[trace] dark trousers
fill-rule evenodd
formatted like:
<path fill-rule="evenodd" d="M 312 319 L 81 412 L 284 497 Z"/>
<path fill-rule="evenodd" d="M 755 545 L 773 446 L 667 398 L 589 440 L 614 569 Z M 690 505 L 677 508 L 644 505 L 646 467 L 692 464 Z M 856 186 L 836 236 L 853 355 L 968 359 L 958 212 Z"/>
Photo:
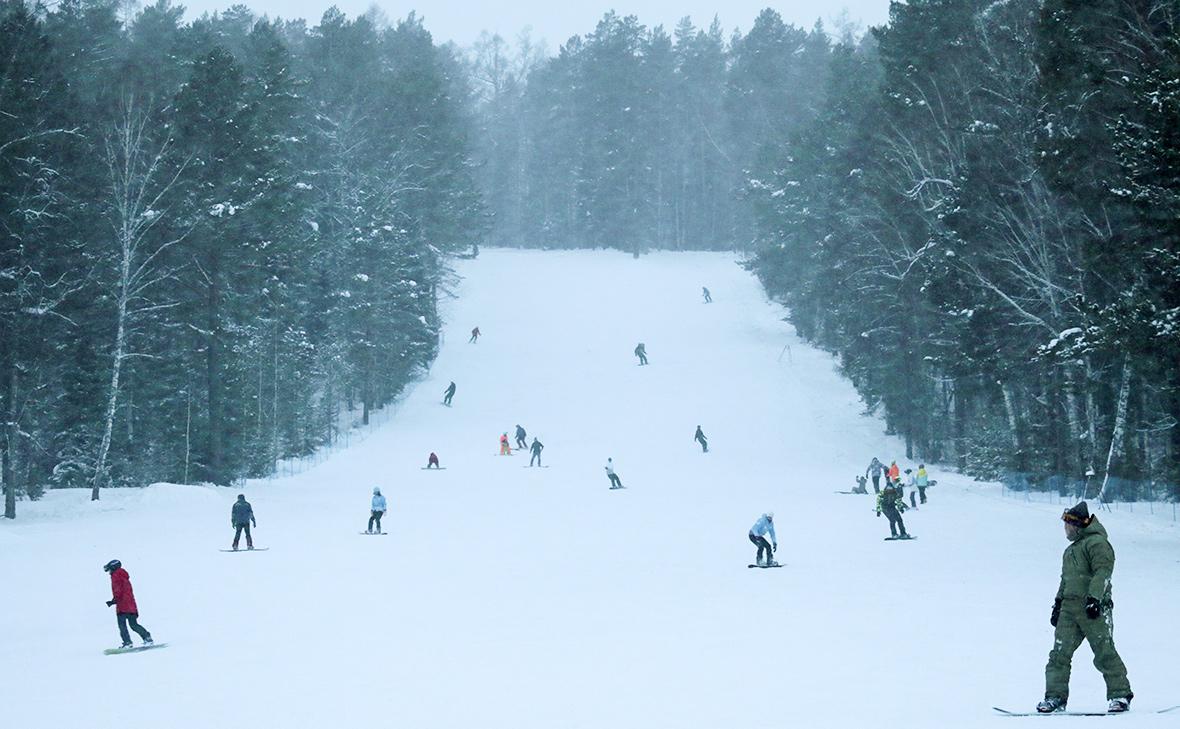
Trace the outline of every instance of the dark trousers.
<path fill-rule="evenodd" d="M 707 440 L 703 438 L 698 438 L 700 439 L 695 439 L 700 443 L 703 452 L 708 452 Z"/>
<path fill-rule="evenodd" d="M 519 437 L 515 439 L 519 449 L 527 449 L 528 446 L 523 437 Z"/>
<path fill-rule="evenodd" d="M 131 639 L 128 630 L 128 626 L 137 633 L 142 640 L 146 641 L 151 640 L 151 636 L 149 632 L 137 622 L 138 613 L 117 613 L 117 620 L 121 638 L 124 645 L 131 645 Z"/>
<path fill-rule="evenodd" d="M 640 361 L 640 365 L 646 365 L 649 363 L 645 354 L 638 354 L 637 356 L 639 357 Z"/>
<path fill-rule="evenodd" d="M 530 460 L 530 466 L 532 466 L 535 461 L 538 466 L 541 465 L 540 459 L 541 455 L 540 450 L 532 453 Z"/>
<path fill-rule="evenodd" d="M 917 495 L 915 491 L 911 491 L 910 495 L 911 507 L 917 508 Z"/>
<path fill-rule="evenodd" d="M 611 473 L 607 475 L 611 483 L 611 488 L 624 488 L 619 478 L 616 474 Z"/>
<path fill-rule="evenodd" d="M 252 538 L 249 524 L 242 524 L 240 525 L 235 525 L 235 536 L 232 545 L 233 549 L 238 549 L 240 538 L 244 529 L 248 548 L 253 549 Z"/>
<path fill-rule="evenodd" d="M 879 485 L 880 474 L 874 474 L 872 477 L 874 492 L 879 494 L 880 490 Z"/>
<path fill-rule="evenodd" d="M 884 509 L 883 512 L 889 520 L 891 535 L 896 537 L 900 529 L 900 536 L 908 536 L 900 513 L 893 509 Z"/>
<path fill-rule="evenodd" d="M 453 393 L 447 393 L 444 398 L 444 401 L 443 401 L 445 405 L 451 405 L 451 401 L 453 397 Z"/>
<path fill-rule="evenodd" d="M 926 487 L 922 486 L 918 486 L 919 498 L 920 503 L 923 504 L 927 503 L 926 491 Z"/>
<path fill-rule="evenodd" d="M 373 532 L 375 523 L 377 533 L 381 531 L 381 519 L 384 512 L 376 511 L 371 511 L 371 516 L 368 522 L 368 531 Z"/>
<path fill-rule="evenodd" d="M 763 558 L 763 552 L 765 551 L 767 563 L 771 560 L 773 553 L 771 544 L 762 536 L 757 536 L 749 532 L 749 538 L 752 543 L 756 545 L 758 549 L 757 554 L 756 561 L 761 562 Z"/>

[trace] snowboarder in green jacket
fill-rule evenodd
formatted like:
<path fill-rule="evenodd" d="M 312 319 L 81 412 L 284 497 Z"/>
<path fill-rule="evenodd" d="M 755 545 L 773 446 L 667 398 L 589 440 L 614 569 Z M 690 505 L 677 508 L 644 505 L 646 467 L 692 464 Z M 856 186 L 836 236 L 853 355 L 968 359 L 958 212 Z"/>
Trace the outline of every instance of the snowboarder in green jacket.
<path fill-rule="evenodd" d="M 1068 698 L 1072 656 L 1083 640 L 1087 640 L 1093 653 L 1094 666 L 1104 675 L 1109 713 L 1126 712 L 1133 697 L 1125 665 L 1114 647 L 1111 584 L 1115 555 L 1106 531 L 1083 501 L 1062 513 L 1065 535 L 1071 543 L 1064 552 L 1061 578 L 1049 621 L 1055 627 L 1054 642 L 1046 668 L 1046 698 L 1037 705 L 1038 712 L 1049 713 L 1065 710 Z"/>

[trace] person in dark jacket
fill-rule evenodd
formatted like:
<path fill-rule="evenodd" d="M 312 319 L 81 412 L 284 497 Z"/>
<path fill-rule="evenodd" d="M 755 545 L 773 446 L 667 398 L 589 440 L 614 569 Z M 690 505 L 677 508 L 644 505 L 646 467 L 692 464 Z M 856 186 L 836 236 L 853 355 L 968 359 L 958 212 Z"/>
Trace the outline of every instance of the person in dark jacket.
<path fill-rule="evenodd" d="M 1133 697 L 1127 674 L 1127 670 L 1113 643 L 1113 607 L 1111 581 L 1115 558 L 1106 530 L 1088 510 L 1087 503 L 1083 501 L 1063 513 L 1065 536 L 1071 542 L 1064 552 L 1061 577 L 1051 613 L 1050 623 L 1055 629 L 1054 642 L 1046 668 L 1046 696 L 1036 707 L 1038 712 L 1051 713 L 1065 710 L 1068 698 L 1072 656 L 1083 640 L 1087 640 L 1093 654 L 1093 662 L 1105 680 L 1109 714 L 1126 712 Z"/>
<path fill-rule="evenodd" d="M 527 438 L 527 434 L 524 428 L 518 424 L 515 426 L 515 440 L 519 449 L 528 449 Z"/>
<path fill-rule="evenodd" d="M 704 303 L 712 303 L 711 293 L 707 287 L 702 287 L 702 292 L 704 300 Z"/>
<path fill-rule="evenodd" d="M 436 469 L 440 468 L 440 464 L 439 459 L 436 453 L 432 452 L 429 455 L 427 469 L 432 468 L 432 467 Z"/>
<path fill-rule="evenodd" d="M 889 480 L 877 497 L 876 514 L 879 518 L 883 512 L 889 521 L 890 529 L 892 537 L 898 537 L 900 532 L 900 537 L 909 538 L 901 515 L 905 508 L 905 502 L 901 496 L 900 487 Z"/>
<path fill-rule="evenodd" d="M 476 343 L 481 333 L 478 326 L 472 329 L 470 340 L 469 338 L 469 343 Z"/>
<path fill-rule="evenodd" d="M 530 467 L 534 465 L 534 460 L 537 466 L 541 466 L 541 453 L 544 448 L 543 445 L 535 436 L 530 449 L 531 450 Z"/>
<path fill-rule="evenodd" d="M 648 361 L 646 353 L 645 344 L 640 342 L 635 348 L 634 353 L 639 359 L 639 365 L 647 365 Z"/>
<path fill-rule="evenodd" d="M 446 389 L 444 393 L 444 397 L 443 404 L 447 406 L 451 406 L 451 402 L 456 390 L 456 385 L 452 380 L 449 385 Z"/>
<path fill-rule="evenodd" d="M 241 534 L 245 532 L 248 550 L 255 549 L 252 542 L 251 523 L 256 528 L 257 524 L 251 506 L 243 494 L 239 494 L 231 510 L 231 526 L 236 530 L 232 546 L 232 550 L 238 550 Z"/>
<path fill-rule="evenodd" d="M 128 648 L 133 645 L 128 631 L 128 627 L 135 631 L 143 641 L 144 645 L 153 645 L 153 640 L 149 631 L 138 623 L 138 609 L 134 594 L 127 571 L 123 569 L 120 560 L 111 560 L 104 567 L 104 571 L 110 574 L 112 591 L 112 599 L 106 602 L 108 607 L 112 606 L 116 607 L 117 622 L 122 642 L 121 648 Z"/>
<path fill-rule="evenodd" d="M 699 442 L 702 448 L 702 452 L 708 452 L 708 445 L 706 436 L 704 434 L 700 425 L 697 425 L 694 437 L 694 441 Z"/>

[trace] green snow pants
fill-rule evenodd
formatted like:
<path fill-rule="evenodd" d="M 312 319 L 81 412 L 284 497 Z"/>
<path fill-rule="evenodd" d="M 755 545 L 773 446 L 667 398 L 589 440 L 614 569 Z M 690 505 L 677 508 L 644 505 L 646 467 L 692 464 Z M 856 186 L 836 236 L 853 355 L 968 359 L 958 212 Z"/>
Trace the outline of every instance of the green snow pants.
<path fill-rule="evenodd" d="M 1126 667 L 1114 647 L 1112 605 L 1104 604 L 1102 615 L 1093 620 L 1086 615 L 1083 599 L 1071 598 L 1063 601 L 1060 615 L 1055 631 L 1055 641 L 1046 666 L 1046 698 L 1068 699 L 1072 657 L 1084 638 L 1088 642 L 1093 654 L 1093 664 L 1103 675 L 1106 685 L 1107 700 L 1132 696 Z"/>

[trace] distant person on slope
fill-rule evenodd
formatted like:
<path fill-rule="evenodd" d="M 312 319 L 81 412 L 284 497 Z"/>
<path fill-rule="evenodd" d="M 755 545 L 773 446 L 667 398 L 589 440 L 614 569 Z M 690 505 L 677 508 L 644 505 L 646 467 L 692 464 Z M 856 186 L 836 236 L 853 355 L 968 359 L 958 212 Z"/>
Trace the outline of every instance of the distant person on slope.
<path fill-rule="evenodd" d="M 767 512 L 762 515 L 749 530 L 748 539 L 757 547 L 756 564 L 760 567 L 764 566 L 768 567 L 777 566 L 778 563 L 773 560 L 772 555 L 777 549 L 777 539 L 775 533 L 773 520 L 774 516 L 773 512 Z M 769 533 L 771 541 L 767 542 L 765 535 Z M 765 551 L 765 563 L 762 559 Z"/>
<path fill-rule="evenodd" d="M 917 500 L 916 478 L 913 474 L 912 470 L 907 468 L 904 472 L 907 477 L 907 481 L 906 485 L 911 489 L 909 495 L 911 508 L 918 509 Z"/>
<path fill-rule="evenodd" d="M 915 476 L 914 481 L 916 487 L 919 493 L 919 500 L 921 504 L 927 504 L 926 489 L 930 484 L 927 472 L 925 469 L 924 464 L 920 464 Z"/>
<path fill-rule="evenodd" d="M 892 537 L 898 537 L 900 532 L 900 536 L 904 538 L 908 537 L 901 514 L 905 509 L 905 502 L 901 495 L 900 486 L 890 481 L 877 496 L 876 509 L 876 514 L 879 518 L 883 512 L 888 519 Z"/>
<path fill-rule="evenodd" d="M 432 467 L 436 469 L 440 467 L 439 459 L 435 452 L 431 452 L 429 455 L 427 469 L 432 468 Z"/>
<path fill-rule="evenodd" d="M 108 607 L 112 606 L 116 607 L 117 623 L 122 641 L 121 648 L 131 648 L 132 644 L 128 630 L 128 626 L 139 635 L 145 645 L 152 645 L 153 641 L 149 631 L 138 623 L 138 610 L 132 586 L 127 571 L 123 569 L 120 561 L 116 559 L 108 562 L 104 567 L 104 571 L 110 574 L 112 593 L 112 599 L 106 602 Z"/>
<path fill-rule="evenodd" d="M 620 479 L 615 472 L 612 459 L 608 457 L 606 466 L 604 467 L 611 485 L 609 489 L 620 489 L 624 487 Z"/>
<path fill-rule="evenodd" d="M 708 452 L 708 444 L 707 439 L 702 430 L 700 425 L 697 425 L 693 440 L 700 444 L 702 448 L 702 452 Z"/>
<path fill-rule="evenodd" d="M 233 550 L 238 551 L 241 534 L 245 532 L 248 550 L 254 550 L 250 528 L 252 523 L 256 529 L 256 520 L 252 510 L 252 506 L 246 500 L 244 494 L 239 494 L 231 510 L 231 525 L 235 530 L 234 539 L 232 545 Z"/>
<path fill-rule="evenodd" d="M 535 437 L 534 438 L 531 447 L 530 467 L 532 467 L 535 461 L 537 466 L 541 466 L 541 453 L 544 448 L 543 444 Z"/>
<path fill-rule="evenodd" d="M 1065 536 L 1072 543 L 1064 550 L 1061 576 L 1049 622 L 1055 627 L 1054 644 L 1047 663 L 1045 699 L 1036 706 L 1038 712 L 1051 713 L 1065 710 L 1068 698 L 1072 656 L 1083 640 L 1087 640 L 1094 656 L 1093 662 L 1105 679 L 1108 713 L 1126 712 L 1133 697 L 1125 666 L 1113 643 L 1113 630 L 1111 581 L 1115 560 L 1115 554 L 1105 529 L 1089 511 L 1083 500 L 1063 513 Z"/>
<path fill-rule="evenodd" d="M 499 455 L 511 455 L 511 448 L 507 433 L 503 433 L 500 439 L 500 451 Z"/>
<path fill-rule="evenodd" d="M 367 533 L 375 533 L 379 534 L 382 532 L 381 521 L 382 517 L 387 509 L 385 497 L 381 493 L 379 487 L 374 487 L 371 502 L 371 515 L 368 522 Z"/>
<path fill-rule="evenodd" d="M 866 477 L 871 476 L 875 493 L 880 493 L 879 480 L 882 472 L 886 471 L 884 464 L 880 462 L 878 458 L 873 457 L 865 472 Z"/>
<path fill-rule="evenodd" d="M 901 483 L 900 470 L 896 462 L 897 461 L 892 461 L 888 473 L 888 482 L 897 487 L 900 492 L 900 481 Z"/>
<path fill-rule="evenodd" d="M 469 339 L 469 343 L 476 343 L 481 333 L 477 325 L 471 332 L 471 338 Z"/>
<path fill-rule="evenodd" d="M 456 385 L 452 380 L 449 385 L 444 392 L 444 397 L 443 404 L 447 406 L 451 406 L 451 402 L 456 390 Z"/>
<path fill-rule="evenodd" d="M 527 442 L 527 434 L 524 428 L 518 424 L 515 427 L 515 439 L 518 449 L 525 449 L 528 447 Z"/>
<path fill-rule="evenodd" d="M 711 293 L 707 287 L 702 287 L 702 291 L 704 300 L 704 303 L 712 303 Z"/>
<path fill-rule="evenodd" d="M 634 353 L 639 359 L 639 365 L 647 365 L 648 361 L 645 346 L 642 342 L 635 347 Z"/>

